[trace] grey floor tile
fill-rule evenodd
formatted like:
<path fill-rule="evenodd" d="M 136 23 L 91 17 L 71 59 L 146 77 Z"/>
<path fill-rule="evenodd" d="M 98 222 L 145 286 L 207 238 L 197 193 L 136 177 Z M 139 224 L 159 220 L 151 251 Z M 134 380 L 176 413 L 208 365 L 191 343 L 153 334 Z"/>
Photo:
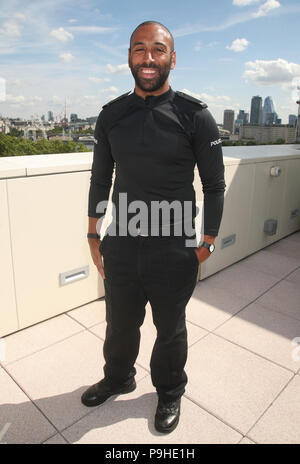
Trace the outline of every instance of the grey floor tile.
<path fill-rule="evenodd" d="M 188 304 L 186 310 L 186 316 L 187 320 L 202 327 L 210 332 L 230 318 L 248 304 L 249 300 L 233 293 L 226 289 L 212 286 L 205 280 L 198 283 L 194 291 L 193 295 Z"/>
<path fill-rule="evenodd" d="M 0 371 L 0 390 L 1 394 L 0 399 L 0 443 L 15 444 L 36 444 L 41 443 L 54 434 L 56 430 L 36 407 L 7 373 L 2 368 Z"/>
<path fill-rule="evenodd" d="M 85 327 L 87 328 L 105 321 L 105 299 L 100 299 L 87 304 L 66 313 L 71 317 L 79 322 Z"/>
<path fill-rule="evenodd" d="M 250 302 L 265 292 L 278 282 L 278 278 L 255 269 L 249 269 L 241 264 L 237 263 L 209 277 L 204 281 L 207 286 L 223 289 L 231 293 L 247 300 Z"/>
<path fill-rule="evenodd" d="M 299 444 L 300 442 L 300 386 L 300 378 L 297 374 L 278 397 L 271 406 L 247 435 L 258 443 L 267 444 Z"/>
<path fill-rule="evenodd" d="M 154 417 L 157 404 L 157 396 L 149 378 L 139 381 L 137 390 L 129 394 L 120 396 L 115 400 L 109 400 L 90 414 L 62 432 L 63 436 L 71 443 L 82 444 L 86 443 L 127 444 L 154 443 L 158 444 L 203 443 L 238 443 L 242 437 L 239 433 L 209 414 L 184 396 L 182 400 L 180 421 L 176 429 L 171 434 L 162 434 L 155 431 L 154 424 Z"/>
<path fill-rule="evenodd" d="M 63 314 L 20 331 L 14 334 L 12 334 L 2 339 L 5 344 L 5 361 L 2 362 L 4 366 L 12 362 L 30 355 L 60 341 L 84 330 L 84 328 L 64 314 Z"/>
<path fill-rule="evenodd" d="M 103 367 L 102 342 L 94 335 L 85 331 L 24 359 L 8 365 L 7 369 L 56 427 L 60 430 L 68 426 L 89 412 L 89 408 L 85 407 L 81 402 L 81 394 L 91 385 L 103 378 Z M 149 373 L 138 367 L 136 379 L 138 380 Z"/>
<path fill-rule="evenodd" d="M 286 277 L 285 276 L 285 280 L 286 280 L 295 284 L 299 287 L 300 287 L 300 267 L 296 269 L 296 270 Z"/>
<path fill-rule="evenodd" d="M 280 279 L 284 278 L 288 274 L 299 266 L 299 260 L 293 258 L 289 256 L 281 255 L 280 256 L 275 253 L 271 253 L 263 250 L 260 251 L 244 259 L 238 263 L 241 266 L 257 271 L 272 275 Z"/>
<path fill-rule="evenodd" d="M 300 320 L 300 287 L 295 283 L 283 280 L 259 298 L 256 302 L 262 305 L 296 319 Z"/>
<path fill-rule="evenodd" d="M 240 442 L 239 444 L 249 444 L 247 445 L 252 444 L 256 444 L 248 438 L 246 437 L 244 437 Z"/>
<path fill-rule="evenodd" d="M 298 231 L 284 238 L 284 241 L 287 242 L 296 242 L 300 244 L 300 231 Z"/>
<path fill-rule="evenodd" d="M 269 246 L 264 249 L 265 251 L 287 257 L 290 257 L 298 261 L 299 265 L 300 263 L 300 249 L 298 240 L 294 238 L 292 240 L 289 236 L 288 238 L 278 241 Z"/>
<path fill-rule="evenodd" d="M 191 347 L 188 358 L 187 367 L 187 374 L 189 379 L 186 394 L 204 408 L 245 434 L 271 403 L 293 375 L 292 373 L 244 349 L 214 335 L 210 334 Z"/>
<path fill-rule="evenodd" d="M 45 441 L 43 444 L 53 444 L 55 445 L 68 444 L 66 440 L 59 434 L 56 434 L 56 435 Z"/>
<path fill-rule="evenodd" d="M 296 372 L 300 369 L 300 361 L 295 360 L 292 355 L 293 349 L 292 341 L 298 336 L 300 336 L 300 320 L 298 321 L 282 314 L 271 310 L 257 303 L 253 303 L 214 332 L 231 341 L 264 357 Z"/>

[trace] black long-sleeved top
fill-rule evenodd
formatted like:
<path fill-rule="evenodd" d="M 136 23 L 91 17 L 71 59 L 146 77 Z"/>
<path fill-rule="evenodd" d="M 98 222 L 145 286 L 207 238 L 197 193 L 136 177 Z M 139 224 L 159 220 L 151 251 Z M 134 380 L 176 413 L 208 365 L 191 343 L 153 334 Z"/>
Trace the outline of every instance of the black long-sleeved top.
<path fill-rule="evenodd" d="M 127 204 L 135 200 L 142 200 L 150 207 L 151 202 L 167 200 L 170 204 L 177 199 L 183 206 L 185 201 L 193 202 L 192 215 L 196 216 L 195 193 L 193 186 L 194 170 L 196 162 L 202 183 L 204 196 L 204 234 L 217 236 L 222 216 L 225 186 L 223 160 L 220 135 L 214 119 L 208 110 L 207 105 L 181 92 L 174 92 L 171 88 L 165 93 L 158 96 L 148 96 L 144 99 L 134 93 L 124 95 L 104 106 L 98 117 L 94 134 L 95 140 L 89 195 L 88 217 L 100 217 L 104 214 L 95 211 L 98 202 L 108 200 L 114 166 L 116 170 L 112 200 L 116 210 L 118 219 L 119 193 L 127 193 Z M 128 213 L 128 220 L 134 215 Z"/>

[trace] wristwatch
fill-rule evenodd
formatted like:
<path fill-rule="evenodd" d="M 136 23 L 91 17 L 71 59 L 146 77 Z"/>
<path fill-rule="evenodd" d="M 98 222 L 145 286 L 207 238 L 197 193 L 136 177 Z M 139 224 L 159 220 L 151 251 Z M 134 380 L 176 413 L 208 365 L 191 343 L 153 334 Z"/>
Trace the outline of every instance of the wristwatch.
<path fill-rule="evenodd" d="M 100 239 L 100 235 L 92 233 L 87 233 L 87 238 Z"/>
<path fill-rule="evenodd" d="M 207 248 L 210 253 L 212 253 L 215 249 L 215 245 L 211 243 L 203 242 L 199 245 L 206 248 Z"/>

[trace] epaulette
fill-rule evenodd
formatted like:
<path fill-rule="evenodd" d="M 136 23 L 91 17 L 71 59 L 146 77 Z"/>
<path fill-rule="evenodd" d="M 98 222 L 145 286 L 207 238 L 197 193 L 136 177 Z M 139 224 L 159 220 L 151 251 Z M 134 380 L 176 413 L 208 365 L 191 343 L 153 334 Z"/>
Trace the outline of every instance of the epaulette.
<path fill-rule="evenodd" d="M 132 92 L 130 91 L 127 92 L 110 101 L 104 105 L 103 106 L 102 108 L 104 108 L 124 98 L 130 94 Z"/>
<path fill-rule="evenodd" d="M 192 102 L 197 104 L 201 106 L 203 110 L 204 109 L 207 108 L 207 104 L 196 98 L 190 95 L 183 92 L 177 91 L 175 93 L 180 97 L 181 97 Z"/>

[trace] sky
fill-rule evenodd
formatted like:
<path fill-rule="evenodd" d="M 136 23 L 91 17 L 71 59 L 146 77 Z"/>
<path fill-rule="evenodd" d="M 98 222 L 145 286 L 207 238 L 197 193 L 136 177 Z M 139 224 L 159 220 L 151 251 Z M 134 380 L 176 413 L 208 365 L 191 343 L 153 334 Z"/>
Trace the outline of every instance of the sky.
<path fill-rule="evenodd" d="M 233 109 L 236 117 L 240 109 L 250 112 L 251 96 L 258 95 L 264 99 L 272 95 L 276 111 L 284 124 L 288 123 L 288 114 L 297 114 L 296 101 L 299 95 L 300 79 L 300 49 L 299 40 L 300 0 L 152 0 L 148 2 L 129 0 L 0 0 L 0 116 L 6 117 L 30 118 L 47 114 L 50 109 L 57 117 L 63 115 L 66 101 L 67 116 L 74 112 L 81 118 L 98 115 L 104 103 L 134 88 L 134 81 L 127 64 L 128 46 L 131 33 L 137 25 L 146 20 L 156 20 L 167 26 L 174 36 L 177 61 L 175 69 L 171 71 L 169 80 L 172 88 L 189 93 L 206 102 L 217 123 L 223 123 L 223 113 L 225 109 Z"/>

